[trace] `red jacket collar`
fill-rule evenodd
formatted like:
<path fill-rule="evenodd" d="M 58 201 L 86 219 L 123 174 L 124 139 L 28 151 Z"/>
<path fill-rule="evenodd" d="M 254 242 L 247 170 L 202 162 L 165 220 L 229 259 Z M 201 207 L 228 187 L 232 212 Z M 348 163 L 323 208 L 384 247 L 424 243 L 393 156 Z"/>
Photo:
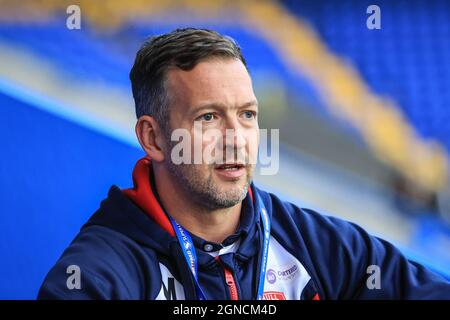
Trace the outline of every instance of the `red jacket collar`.
<path fill-rule="evenodd" d="M 151 167 L 151 159 L 148 157 L 144 157 L 137 161 L 132 174 L 134 187 L 131 189 L 126 189 L 122 192 L 129 198 L 166 231 L 173 236 L 175 236 L 173 228 L 168 218 L 156 198 L 153 192 L 150 181 Z"/>

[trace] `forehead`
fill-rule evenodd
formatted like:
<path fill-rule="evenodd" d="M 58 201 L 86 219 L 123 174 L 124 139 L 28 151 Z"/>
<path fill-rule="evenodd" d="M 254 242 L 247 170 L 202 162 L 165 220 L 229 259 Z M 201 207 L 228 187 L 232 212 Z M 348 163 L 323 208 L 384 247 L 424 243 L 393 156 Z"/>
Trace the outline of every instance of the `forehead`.
<path fill-rule="evenodd" d="M 186 107 L 193 107 L 200 104 L 209 103 L 219 103 L 232 106 L 248 102 L 255 99 L 253 91 L 251 79 L 245 67 L 241 61 L 236 59 L 221 59 L 220 58 L 203 61 L 196 65 L 192 70 L 186 71 L 176 68 L 172 69 L 168 72 L 167 77 L 170 93 L 175 99 L 176 104 Z"/>

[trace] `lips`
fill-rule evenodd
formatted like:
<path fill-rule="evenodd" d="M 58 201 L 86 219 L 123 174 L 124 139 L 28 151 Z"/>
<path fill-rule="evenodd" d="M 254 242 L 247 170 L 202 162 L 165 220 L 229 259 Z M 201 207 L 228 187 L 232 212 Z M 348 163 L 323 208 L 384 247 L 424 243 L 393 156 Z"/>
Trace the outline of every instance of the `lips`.
<path fill-rule="evenodd" d="M 239 163 L 231 163 L 229 164 L 224 164 L 216 166 L 215 169 L 222 170 L 237 170 L 244 167 L 244 165 Z"/>
<path fill-rule="evenodd" d="M 245 174 L 245 166 L 244 164 L 236 163 L 230 163 L 228 164 L 224 164 L 215 166 L 215 172 L 223 179 L 229 181 L 233 181 L 237 180 L 242 176 Z"/>

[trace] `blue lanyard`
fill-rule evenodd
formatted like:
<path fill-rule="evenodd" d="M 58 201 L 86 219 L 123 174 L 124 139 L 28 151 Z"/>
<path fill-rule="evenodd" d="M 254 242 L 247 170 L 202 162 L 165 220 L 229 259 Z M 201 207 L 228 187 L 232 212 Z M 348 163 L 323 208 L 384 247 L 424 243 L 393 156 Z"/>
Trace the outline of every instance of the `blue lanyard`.
<path fill-rule="evenodd" d="M 179 224 L 170 216 L 169 217 L 175 231 L 186 261 L 191 271 L 195 281 L 197 297 L 201 300 L 206 300 L 206 297 L 201 288 L 198 281 L 198 269 L 197 258 L 194 244 L 190 235 L 188 231 L 186 230 Z"/>
<path fill-rule="evenodd" d="M 271 225 L 271 221 L 264 205 L 259 196 L 257 192 L 255 192 L 258 207 L 263 225 L 263 247 L 262 258 L 260 268 L 259 283 L 258 287 L 257 300 L 263 300 L 264 286 L 265 278 L 267 265 L 269 245 Z"/>
<path fill-rule="evenodd" d="M 195 248 L 191 237 L 188 231 L 179 224 L 169 215 L 170 220 L 174 229 L 184 255 L 186 261 L 194 278 L 197 296 L 201 300 L 207 300 L 207 299 L 198 281 L 198 266 Z M 257 193 L 255 192 L 257 204 L 257 209 L 259 210 L 264 229 L 263 236 L 263 247 L 262 258 L 260 266 L 259 282 L 258 287 L 257 300 L 262 300 L 264 291 L 264 286 L 268 255 L 270 235 L 270 219 L 263 203 Z"/>

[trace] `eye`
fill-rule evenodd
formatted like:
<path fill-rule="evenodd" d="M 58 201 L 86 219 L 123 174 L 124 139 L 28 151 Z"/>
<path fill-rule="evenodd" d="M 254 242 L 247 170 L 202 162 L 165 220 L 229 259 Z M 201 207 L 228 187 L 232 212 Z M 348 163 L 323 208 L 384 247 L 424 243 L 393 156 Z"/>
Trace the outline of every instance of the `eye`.
<path fill-rule="evenodd" d="M 244 118 L 247 119 L 252 119 L 256 117 L 256 116 L 255 112 L 251 111 L 245 111 L 243 114 Z"/>
<path fill-rule="evenodd" d="M 214 114 L 212 113 L 207 113 L 202 115 L 198 118 L 197 119 L 202 121 L 209 122 L 213 120 L 214 118 Z"/>

